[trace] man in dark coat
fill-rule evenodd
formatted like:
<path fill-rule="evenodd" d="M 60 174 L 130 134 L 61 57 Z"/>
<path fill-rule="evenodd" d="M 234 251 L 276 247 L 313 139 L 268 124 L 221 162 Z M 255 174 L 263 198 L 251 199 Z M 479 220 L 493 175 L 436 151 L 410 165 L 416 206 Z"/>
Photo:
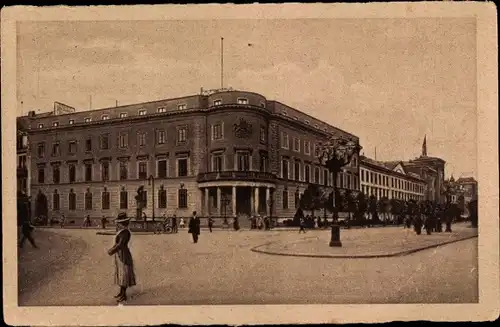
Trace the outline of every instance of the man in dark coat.
<path fill-rule="evenodd" d="M 208 225 L 210 233 L 212 233 L 212 230 L 214 221 L 212 217 L 209 217 L 208 221 Z"/>
<path fill-rule="evenodd" d="M 189 227 L 188 232 L 192 234 L 194 244 L 195 243 L 197 243 L 200 232 L 200 220 L 198 216 L 197 218 L 197 214 L 195 210 L 193 213 L 193 215 L 189 222 Z"/>
<path fill-rule="evenodd" d="M 172 217 L 171 221 L 172 225 L 172 232 L 176 233 L 178 232 L 177 219 L 176 215 L 174 214 Z"/>

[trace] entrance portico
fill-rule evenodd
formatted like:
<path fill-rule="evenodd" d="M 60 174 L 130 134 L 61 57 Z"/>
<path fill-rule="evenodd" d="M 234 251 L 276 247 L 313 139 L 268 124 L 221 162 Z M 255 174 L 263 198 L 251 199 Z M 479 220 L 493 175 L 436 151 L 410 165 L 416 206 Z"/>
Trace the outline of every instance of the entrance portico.
<path fill-rule="evenodd" d="M 212 216 L 225 217 L 230 216 L 234 217 L 240 214 L 244 214 L 249 216 L 258 215 L 264 215 L 269 216 L 271 213 L 270 203 L 275 189 L 275 185 L 271 183 L 259 182 L 225 181 L 220 181 L 216 182 L 210 182 L 200 183 L 198 187 L 202 190 L 204 199 L 203 208 L 203 216 Z"/>

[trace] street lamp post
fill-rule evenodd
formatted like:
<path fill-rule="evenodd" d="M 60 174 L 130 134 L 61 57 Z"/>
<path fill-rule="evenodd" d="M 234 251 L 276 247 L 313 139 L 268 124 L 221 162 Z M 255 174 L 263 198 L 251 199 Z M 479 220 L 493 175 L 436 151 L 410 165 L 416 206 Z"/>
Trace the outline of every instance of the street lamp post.
<path fill-rule="evenodd" d="M 152 186 L 152 220 L 154 223 L 155 219 L 155 191 L 154 182 L 155 180 L 153 175 L 150 175 L 148 179 L 148 184 Z"/>
<path fill-rule="evenodd" d="M 326 142 L 318 144 L 319 149 L 319 153 L 315 154 L 318 156 L 319 163 L 328 169 L 333 175 L 333 190 L 334 212 L 336 208 L 335 200 L 337 175 L 341 171 L 343 167 L 350 163 L 353 156 L 361 151 L 361 146 L 353 141 L 340 137 L 333 136 Z M 329 245 L 332 247 L 341 247 L 342 245 L 340 239 L 340 227 L 335 221 L 332 223 L 331 240 Z"/>
<path fill-rule="evenodd" d="M 272 197 L 271 196 L 267 202 L 267 204 L 269 208 L 269 219 L 270 229 L 272 225 L 274 227 L 272 216 L 272 211 L 274 202 Z"/>

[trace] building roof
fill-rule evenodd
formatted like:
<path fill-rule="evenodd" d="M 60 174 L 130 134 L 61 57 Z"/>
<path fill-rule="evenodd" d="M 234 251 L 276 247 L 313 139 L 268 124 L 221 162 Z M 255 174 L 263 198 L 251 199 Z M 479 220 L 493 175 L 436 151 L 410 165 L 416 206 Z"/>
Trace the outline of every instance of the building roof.
<path fill-rule="evenodd" d="M 477 183 L 477 181 L 472 177 L 461 177 L 459 178 L 458 178 L 456 182 L 459 183 Z"/>
<path fill-rule="evenodd" d="M 421 176 L 418 173 L 414 172 L 408 172 L 402 161 L 390 161 L 384 162 L 375 160 L 362 155 L 360 157 L 360 162 L 361 162 L 368 165 L 375 166 L 395 174 L 399 174 L 416 179 L 421 180 L 423 180 Z M 394 170 L 400 163 L 403 167 L 406 173 L 402 174 L 399 172 Z"/>

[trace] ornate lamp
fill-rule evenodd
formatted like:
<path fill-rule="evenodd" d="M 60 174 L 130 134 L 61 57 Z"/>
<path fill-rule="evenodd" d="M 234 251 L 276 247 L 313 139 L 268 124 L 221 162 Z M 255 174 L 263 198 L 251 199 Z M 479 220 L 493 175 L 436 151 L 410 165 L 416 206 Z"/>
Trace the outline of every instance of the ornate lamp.
<path fill-rule="evenodd" d="M 328 169 L 329 172 L 333 174 L 333 191 L 335 195 L 337 176 L 344 166 L 350 163 L 351 160 L 354 155 L 359 153 L 362 147 L 350 139 L 336 136 L 333 136 L 325 142 L 321 142 L 317 144 L 318 151 L 317 155 L 320 164 Z M 332 225 L 332 230 L 330 246 L 334 247 L 338 247 L 342 246 L 340 239 L 340 226 L 334 222 Z M 334 208 L 336 207 L 335 200 L 335 196 L 333 198 L 334 204 Z"/>

